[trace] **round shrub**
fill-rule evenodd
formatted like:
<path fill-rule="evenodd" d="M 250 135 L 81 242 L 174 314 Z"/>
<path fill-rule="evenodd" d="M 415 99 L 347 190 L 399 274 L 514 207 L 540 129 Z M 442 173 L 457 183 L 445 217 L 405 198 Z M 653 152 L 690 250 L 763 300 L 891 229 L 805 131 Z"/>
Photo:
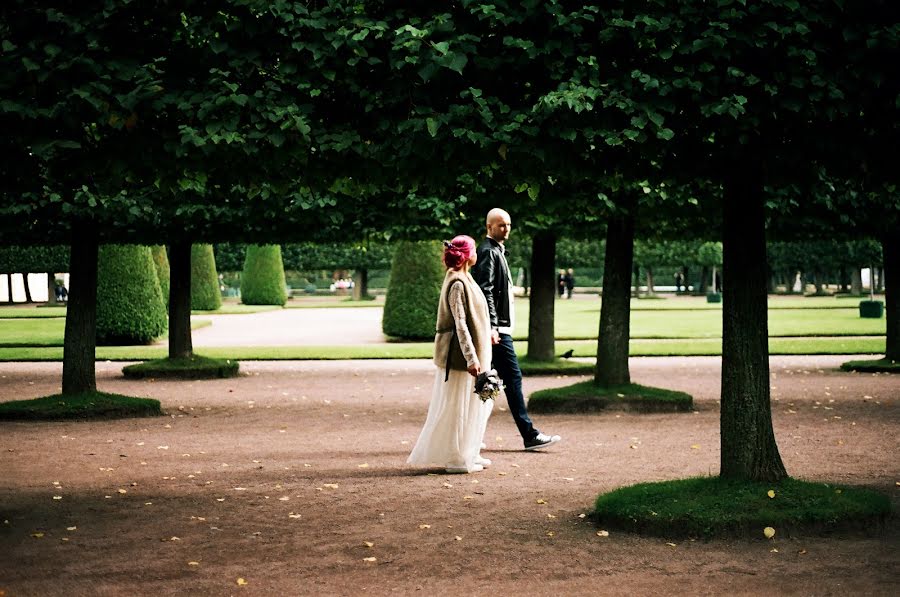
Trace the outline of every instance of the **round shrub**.
<path fill-rule="evenodd" d="M 287 299 L 285 278 L 280 245 L 248 245 L 241 280 L 241 295 L 243 303 L 249 305 L 276 305 L 283 306 Z"/>
<path fill-rule="evenodd" d="M 162 298 L 165 306 L 168 307 L 170 283 L 170 269 L 167 254 L 166 247 L 162 245 L 151 246 L 152 255 L 161 290 Z"/>
<path fill-rule="evenodd" d="M 221 307 L 222 302 L 217 270 L 212 245 L 206 244 L 196 244 L 191 246 L 191 310 L 217 310 Z"/>
<path fill-rule="evenodd" d="M 426 241 L 414 242 L 404 241 L 398 243 L 393 259 L 383 314 L 382 327 L 385 335 L 407 339 L 430 339 L 434 338 L 438 304 L 440 300 L 440 291 L 446 271 L 441 261 L 442 245 L 439 241 Z"/>
<path fill-rule="evenodd" d="M 100 248 L 98 262 L 97 303 L 97 343 L 103 345 L 126 345 L 151 343 L 167 330 L 167 315 L 150 247 L 133 245 L 105 245 Z"/>

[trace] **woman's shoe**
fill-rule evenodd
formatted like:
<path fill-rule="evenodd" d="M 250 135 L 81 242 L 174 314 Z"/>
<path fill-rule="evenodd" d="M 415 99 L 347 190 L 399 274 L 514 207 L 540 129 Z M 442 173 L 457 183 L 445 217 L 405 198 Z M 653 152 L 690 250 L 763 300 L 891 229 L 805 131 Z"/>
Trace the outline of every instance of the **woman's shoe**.
<path fill-rule="evenodd" d="M 484 468 L 491 466 L 492 462 L 491 460 L 483 457 L 479 455 L 474 460 L 475 464 L 480 465 Z"/>

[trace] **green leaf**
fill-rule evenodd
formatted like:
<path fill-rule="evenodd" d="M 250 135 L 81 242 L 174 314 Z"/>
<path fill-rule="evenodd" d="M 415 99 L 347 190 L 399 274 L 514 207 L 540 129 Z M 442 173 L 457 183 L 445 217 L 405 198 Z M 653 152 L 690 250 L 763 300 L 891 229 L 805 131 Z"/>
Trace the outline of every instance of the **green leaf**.
<path fill-rule="evenodd" d="M 458 52 L 453 54 L 451 59 L 447 67 L 461 74 L 464 68 L 468 61 L 467 55 Z"/>
<path fill-rule="evenodd" d="M 4 52 L 10 52 L 16 49 L 17 46 L 8 40 L 3 40 L 2 43 L 2 48 Z"/>
<path fill-rule="evenodd" d="M 435 137 L 442 123 L 432 118 L 427 118 L 426 121 L 427 130 L 432 137 Z"/>
<path fill-rule="evenodd" d="M 674 137 L 674 133 L 671 129 L 667 128 L 661 128 L 657 133 L 657 137 L 664 140 L 670 140 Z"/>

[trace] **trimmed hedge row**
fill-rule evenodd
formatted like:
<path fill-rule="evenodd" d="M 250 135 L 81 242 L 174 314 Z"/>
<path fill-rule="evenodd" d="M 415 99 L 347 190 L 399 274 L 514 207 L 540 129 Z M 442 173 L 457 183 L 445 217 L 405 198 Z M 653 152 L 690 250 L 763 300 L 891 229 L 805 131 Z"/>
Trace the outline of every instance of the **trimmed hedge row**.
<path fill-rule="evenodd" d="M 122 345 L 147 344 L 164 334 L 167 328 L 167 315 L 157 274 L 150 248 L 146 246 L 130 245 L 105 245 L 100 248 L 98 263 L 97 304 L 97 343 L 101 345 Z"/>
<path fill-rule="evenodd" d="M 441 260 L 443 248 L 440 241 L 424 241 L 416 242 L 404 241 L 398 243 L 393 259 L 383 315 L 382 327 L 385 334 L 396 338 L 425 340 L 434 338 L 438 304 L 440 300 L 440 291 L 446 271 Z"/>
<path fill-rule="evenodd" d="M 274 305 L 283 306 L 287 300 L 286 285 L 280 245 L 248 245 L 241 280 L 241 298 L 243 303 L 249 305 Z"/>
<path fill-rule="evenodd" d="M 196 244 L 191 246 L 191 310 L 217 310 L 221 307 L 222 301 L 212 244 Z"/>

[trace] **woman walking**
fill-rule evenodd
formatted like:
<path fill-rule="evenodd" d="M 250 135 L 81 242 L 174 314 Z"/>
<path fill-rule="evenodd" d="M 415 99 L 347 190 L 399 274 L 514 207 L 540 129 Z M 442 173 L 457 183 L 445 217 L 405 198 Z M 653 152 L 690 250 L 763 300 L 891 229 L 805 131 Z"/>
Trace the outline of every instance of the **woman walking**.
<path fill-rule="evenodd" d="M 475 240 L 468 236 L 462 235 L 444 243 L 443 262 L 447 270 L 441 292 L 436 328 L 434 362 L 437 366 L 432 396 L 425 424 L 407 462 L 416 465 L 434 465 L 444 468 L 450 473 L 465 473 L 481 471 L 492 463 L 479 455 L 487 422 L 493 407 L 493 400 L 482 401 L 473 391 L 476 375 L 490 369 L 491 350 L 489 315 L 485 297 L 469 273 L 477 258 Z"/>

